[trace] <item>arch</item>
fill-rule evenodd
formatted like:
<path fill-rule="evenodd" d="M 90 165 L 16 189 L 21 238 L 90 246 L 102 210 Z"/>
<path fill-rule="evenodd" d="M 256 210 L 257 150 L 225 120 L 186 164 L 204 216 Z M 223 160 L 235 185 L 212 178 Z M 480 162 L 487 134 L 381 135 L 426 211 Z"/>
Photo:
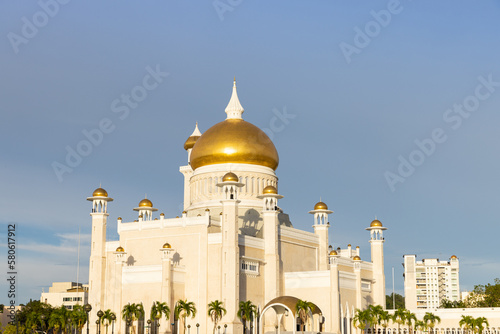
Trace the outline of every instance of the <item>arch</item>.
<path fill-rule="evenodd" d="M 296 319 L 298 314 L 296 312 L 295 307 L 299 299 L 295 297 L 291 296 L 281 296 L 273 299 L 266 304 L 261 313 L 259 319 L 259 332 L 263 333 L 263 325 L 264 316 L 265 312 L 271 308 L 273 308 L 279 318 L 278 322 L 278 326 L 280 326 L 282 317 L 287 310 L 292 316 L 293 322 L 292 333 L 295 334 L 297 324 Z M 322 315 L 322 311 L 317 305 L 313 303 L 314 307 L 314 312 L 310 313 L 311 321 L 313 321 L 313 315 Z M 313 327 L 314 329 L 314 322 Z M 280 330 L 280 328 L 277 329 Z"/>

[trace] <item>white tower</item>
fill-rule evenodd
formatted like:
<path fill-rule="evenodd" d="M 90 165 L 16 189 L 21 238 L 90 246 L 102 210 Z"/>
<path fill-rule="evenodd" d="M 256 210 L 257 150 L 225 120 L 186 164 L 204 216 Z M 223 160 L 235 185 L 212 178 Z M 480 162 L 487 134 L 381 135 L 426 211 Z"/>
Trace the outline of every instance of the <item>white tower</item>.
<path fill-rule="evenodd" d="M 105 290 L 104 292 L 105 283 L 106 253 L 105 255 L 106 232 L 107 218 L 109 215 L 107 212 L 107 203 L 113 201 L 113 199 L 109 197 L 107 191 L 102 188 L 98 188 L 93 192 L 92 197 L 88 197 L 87 200 L 92 201 L 92 210 L 90 214 L 92 218 L 91 245 L 91 250 L 89 268 L 89 303 L 92 307 L 92 309 L 97 311 L 104 306 L 104 302 Z M 91 325 L 93 322 L 91 317 L 91 319 Z"/>
<path fill-rule="evenodd" d="M 264 239 L 265 261 L 265 272 L 264 276 L 265 286 L 265 303 L 266 303 L 278 296 L 280 296 L 280 283 L 281 279 L 280 274 L 280 268 L 278 248 L 279 221 L 278 216 L 280 211 L 278 205 L 278 200 L 284 197 L 278 194 L 277 189 L 273 186 L 270 185 L 263 189 L 263 195 L 257 196 L 263 200 L 263 219 Z"/>
<path fill-rule="evenodd" d="M 371 222 L 370 227 L 366 228 L 366 230 L 370 231 L 371 256 L 371 260 L 373 264 L 373 270 L 374 282 L 373 286 L 374 298 L 374 305 L 381 305 L 385 310 L 386 306 L 385 276 L 384 269 L 384 255 L 383 246 L 384 242 L 383 231 L 388 229 L 381 224 L 383 223 L 376 219 Z"/>
<path fill-rule="evenodd" d="M 328 215 L 333 213 L 324 202 L 320 201 L 314 206 L 314 210 L 308 212 L 314 215 L 314 222 L 313 226 L 315 235 L 316 233 L 319 237 L 319 271 L 328 270 L 328 255 L 329 257 L 328 248 L 328 232 L 330 224 L 329 225 Z"/>
<path fill-rule="evenodd" d="M 236 316 L 239 304 L 240 262 L 240 255 L 238 241 L 238 205 L 239 203 L 238 196 L 239 188 L 244 185 L 239 182 L 239 178 L 234 173 L 230 172 L 224 175 L 221 182 L 216 185 L 222 188 L 221 196 L 222 210 L 222 271 L 221 275 L 222 283 L 222 297 L 227 313 L 222 319 L 222 323 L 227 325 L 228 333 L 238 333 L 242 332 L 241 323 Z"/>

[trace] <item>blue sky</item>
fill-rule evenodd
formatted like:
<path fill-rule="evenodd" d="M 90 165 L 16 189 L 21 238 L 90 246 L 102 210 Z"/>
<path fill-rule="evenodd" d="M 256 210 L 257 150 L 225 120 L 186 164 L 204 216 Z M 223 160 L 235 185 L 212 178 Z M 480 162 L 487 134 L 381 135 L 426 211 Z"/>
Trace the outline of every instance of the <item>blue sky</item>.
<path fill-rule="evenodd" d="M 84 199 L 101 183 L 115 200 L 109 207 L 108 239 L 117 239 L 116 218 L 135 219 L 133 209 L 146 193 L 160 211 L 175 218 L 182 210 L 182 177 L 177 168 L 187 162 L 183 144 L 198 120 L 201 132 L 225 118 L 224 109 L 230 97 L 233 75 L 237 78 L 239 98 L 245 109 L 244 119 L 262 128 L 270 128 L 277 112 L 296 116 L 273 133 L 273 140 L 280 154 L 279 191 L 285 197 L 280 203 L 296 227 L 312 231 L 312 217 L 307 213 L 321 197 L 332 210 L 330 236 L 333 246 L 360 245 L 362 259 L 369 259 L 369 234 L 364 229 L 376 215 L 387 226 L 385 252 L 388 294 L 391 287 L 391 267 L 395 268 L 396 291 L 403 293 L 402 256 L 406 254 L 447 259 L 454 253 L 459 257 L 462 290 L 500 277 L 497 237 L 498 233 L 500 189 L 498 144 L 500 140 L 500 85 L 499 1 L 468 2 L 464 1 L 375 1 L 188 1 L 60 1 L 58 8 L 44 6 L 55 1 L 3 2 L 0 6 L 0 221 L 5 232 L 9 223 L 17 223 L 18 303 L 38 298 L 42 289 L 55 281 L 76 280 L 76 238 L 81 228 L 81 280 L 87 281 L 91 204 Z M 61 181 L 54 172 L 53 162 L 65 163 L 67 148 L 75 149 L 85 137 L 82 131 L 91 131 L 107 118 L 113 128 Z M 126 117 L 112 108 L 113 102 L 142 85 L 148 69 L 168 73 Z M 403 177 L 398 172 L 401 159 L 418 164 Z M 428 143 L 435 130 L 434 147 L 424 154 L 415 141 Z M 388 172 L 401 178 L 391 187 L 386 178 Z M 341 47 L 347 44 L 358 49 L 347 57 Z M 460 114 L 452 109 L 465 103 L 471 111 Z M 4 259 L 7 251 L 4 237 L 0 246 Z M 7 294 L 1 294 L 0 303 L 8 303 Z M 44 16 L 42 6 L 53 12 Z M 26 26 L 37 23 L 35 32 Z M 8 286 L 1 280 L 2 292 Z"/>

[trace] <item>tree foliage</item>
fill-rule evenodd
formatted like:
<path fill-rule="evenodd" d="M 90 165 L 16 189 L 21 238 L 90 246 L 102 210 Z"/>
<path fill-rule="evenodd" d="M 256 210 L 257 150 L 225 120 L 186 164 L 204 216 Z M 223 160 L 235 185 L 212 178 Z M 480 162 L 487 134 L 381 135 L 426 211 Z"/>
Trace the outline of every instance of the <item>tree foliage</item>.
<path fill-rule="evenodd" d="M 394 293 L 395 299 L 395 307 L 393 304 L 393 293 L 389 294 L 391 295 L 386 295 L 386 308 L 390 310 L 393 309 L 404 308 L 405 306 L 405 298 L 401 295 L 396 293 L 395 295 Z"/>

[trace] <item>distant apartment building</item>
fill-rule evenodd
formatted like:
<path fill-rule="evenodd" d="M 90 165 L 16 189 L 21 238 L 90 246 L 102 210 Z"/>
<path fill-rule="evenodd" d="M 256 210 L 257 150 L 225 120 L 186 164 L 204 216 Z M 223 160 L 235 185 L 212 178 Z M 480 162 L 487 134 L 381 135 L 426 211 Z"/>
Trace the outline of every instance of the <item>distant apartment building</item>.
<path fill-rule="evenodd" d="M 460 301 L 459 275 L 459 261 L 456 255 L 452 255 L 449 261 L 440 261 L 436 258 L 423 259 L 422 261 L 416 261 L 416 255 L 404 255 L 404 275 L 405 297 L 405 304 L 406 308 L 411 310 L 422 309 L 433 309 L 438 308 L 443 299 L 447 299 L 451 301 Z"/>
<path fill-rule="evenodd" d="M 42 292 L 40 301 L 43 303 L 49 304 L 55 307 L 63 306 L 71 311 L 75 305 L 85 305 L 88 301 L 88 285 L 84 285 L 80 283 L 70 282 L 53 282 L 51 287 L 49 288 L 49 292 Z"/>

